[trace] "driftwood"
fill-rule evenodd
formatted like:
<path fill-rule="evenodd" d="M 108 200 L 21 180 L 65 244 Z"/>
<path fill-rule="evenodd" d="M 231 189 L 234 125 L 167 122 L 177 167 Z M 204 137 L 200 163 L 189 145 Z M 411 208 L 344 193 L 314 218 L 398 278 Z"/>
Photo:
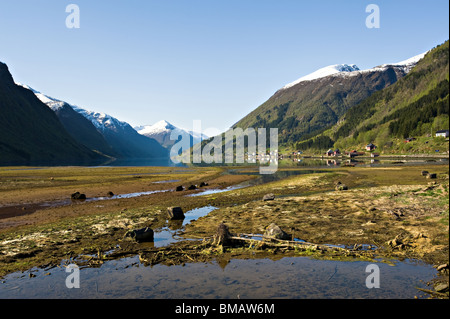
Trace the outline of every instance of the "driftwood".
<path fill-rule="evenodd" d="M 230 245 L 232 242 L 232 235 L 229 231 L 228 226 L 224 225 L 226 224 L 221 223 L 218 227 L 216 233 L 213 238 L 214 238 L 214 242 L 213 243 L 217 245 L 225 245 L 223 246 Z"/>
<path fill-rule="evenodd" d="M 341 247 L 324 245 L 306 242 L 295 241 L 289 240 L 284 240 L 266 236 L 257 234 L 240 234 L 240 236 L 232 236 L 229 238 L 233 240 L 250 241 L 254 241 L 252 242 L 259 241 L 252 238 L 247 237 L 256 237 L 261 238 L 264 244 L 270 244 L 271 240 L 277 242 L 276 247 L 291 247 L 300 246 L 305 248 L 317 249 L 325 251 L 330 250 L 335 250 L 350 253 L 354 251 Z"/>
<path fill-rule="evenodd" d="M 220 245 L 225 246 L 242 245 L 243 242 L 259 243 L 263 246 L 276 248 L 291 249 L 297 249 L 318 251 L 325 252 L 336 252 L 344 255 L 370 257 L 370 252 L 362 251 L 358 249 L 362 247 L 359 245 L 354 245 L 353 248 L 348 249 L 337 246 L 324 244 L 317 244 L 308 242 L 289 240 L 281 239 L 270 236 L 259 234 L 248 234 L 244 233 L 238 234 L 231 234 L 227 226 L 222 222 L 218 227 L 216 233 L 212 238 L 213 240 L 212 245 Z M 262 239 L 254 239 L 258 237 Z"/>

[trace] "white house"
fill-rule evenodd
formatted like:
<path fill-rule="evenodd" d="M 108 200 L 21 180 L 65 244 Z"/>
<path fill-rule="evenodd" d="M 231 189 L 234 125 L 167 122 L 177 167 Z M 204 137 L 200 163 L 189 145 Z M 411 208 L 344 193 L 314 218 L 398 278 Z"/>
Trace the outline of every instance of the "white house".
<path fill-rule="evenodd" d="M 449 137 L 449 130 L 439 130 L 441 131 L 437 131 L 435 136 L 438 137 L 442 137 L 446 138 Z"/>

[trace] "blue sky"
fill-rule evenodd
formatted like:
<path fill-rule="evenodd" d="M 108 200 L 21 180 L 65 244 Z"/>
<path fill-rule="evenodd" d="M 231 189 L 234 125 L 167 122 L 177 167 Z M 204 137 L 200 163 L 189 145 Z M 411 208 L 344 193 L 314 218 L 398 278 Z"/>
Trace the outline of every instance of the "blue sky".
<path fill-rule="evenodd" d="M 449 5 L 448 0 L 417 1 L 413 0 L 377 1 L 349 0 L 345 1 L 259 0 L 164 0 L 96 1 L 74 0 L 0 0 L 0 61 L 7 64 L 16 81 L 27 84 L 43 93 L 87 109 L 106 113 L 135 125 L 152 124 L 163 119 L 185 128 L 192 128 L 192 120 L 201 120 L 203 129 L 214 127 L 223 131 L 264 102 L 282 86 L 325 66 L 342 63 L 355 64 L 364 69 L 381 64 L 401 61 L 426 51 L 448 39 Z M 366 6 L 373 3 L 380 7 L 380 29 L 366 28 Z M 66 6 L 72 3 L 80 7 L 80 29 L 66 28 Z"/>

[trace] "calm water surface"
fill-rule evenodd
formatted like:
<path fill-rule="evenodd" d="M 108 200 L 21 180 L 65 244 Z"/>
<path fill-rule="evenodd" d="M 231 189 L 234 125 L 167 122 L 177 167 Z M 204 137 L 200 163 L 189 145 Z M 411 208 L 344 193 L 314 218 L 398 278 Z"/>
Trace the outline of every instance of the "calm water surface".
<path fill-rule="evenodd" d="M 370 299 L 408 299 L 422 296 L 416 287 L 426 287 L 422 280 L 431 280 L 437 271 L 429 265 L 412 261 L 399 262 L 394 266 L 383 263 L 378 263 L 380 271 L 380 288 L 366 288 L 366 268 L 370 263 L 361 261 L 347 262 L 315 260 L 304 257 L 291 257 L 278 260 L 263 259 L 231 260 L 229 262 L 193 263 L 177 266 L 156 265 L 152 267 L 141 265 L 137 256 L 104 263 L 100 268 L 85 268 L 80 270 L 80 288 L 68 289 L 65 283 L 68 274 L 63 267 L 50 270 L 32 269 L 31 271 L 36 277 L 30 278 L 28 273 L 15 273 L 7 276 L 0 286 L 0 298 L 50 298 L 54 299 L 75 298 L 126 298 L 139 299 L 143 298 L 180 299 L 190 298 L 199 299 L 233 299 L 237 298 L 268 299 L 276 298 L 293 299 L 334 299 L 338 298 L 351 299 L 365 298 Z"/>

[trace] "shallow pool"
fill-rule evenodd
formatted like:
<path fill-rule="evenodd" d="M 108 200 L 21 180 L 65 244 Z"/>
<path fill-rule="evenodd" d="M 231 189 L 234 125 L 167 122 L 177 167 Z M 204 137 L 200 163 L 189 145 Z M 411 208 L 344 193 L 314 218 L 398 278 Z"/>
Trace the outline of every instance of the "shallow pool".
<path fill-rule="evenodd" d="M 268 259 L 253 259 L 224 261 L 207 263 L 194 263 L 177 266 L 156 265 L 152 267 L 141 264 L 137 256 L 104 263 L 100 268 L 80 268 L 80 288 L 66 288 L 66 278 L 71 274 L 66 272 L 64 267 L 49 270 L 33 269 L 25 273 L 16 273 L 8 275 L 0 284 L 0 298 L 50 298 L 54 299 L 77 298 L 122 298 L 139 299 L 143 298 L 180 299 L 192 298 L 197 299 L 271 299 L 275 298 L 294 299 L 406 299 L 422 296 L 416 287 L 427 287 L 422 280 L 431 280 L 436 274 L 436 270 L 430 265 L 409 260 L 398 262 L 393 266 L 385 263 L 376 263 L 380 271 L 380 288 L 367 289 L 366 280 L 370 273 L 366 272 L 366 267 L 372 263 L 364 261 L 345 262 L 339 261 L 316 260 L 305 257 L 287 257 L 276 261 Z M 30 272 L 36 277 L 30 278 Z"/>

